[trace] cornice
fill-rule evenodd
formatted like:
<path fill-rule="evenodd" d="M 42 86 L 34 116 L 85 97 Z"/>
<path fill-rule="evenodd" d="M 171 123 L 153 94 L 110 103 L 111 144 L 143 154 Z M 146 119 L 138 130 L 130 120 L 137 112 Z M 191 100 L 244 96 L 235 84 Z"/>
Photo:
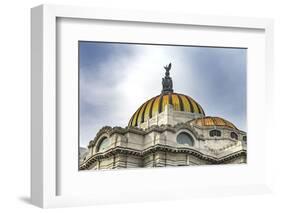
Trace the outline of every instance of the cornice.
<path fill-rule="evenodd" d="M 212 163 L 213 164 L 222 164 L 227 161 L 238 157 L 242 155 L 247 155 L 246 150 L 243 149 L 222 157 L 218 158 L 208 155 L 202 153 L 202 152 L 189 148 L 181 147 L 183 148 L 176 148 L 171 146 L 159 144 L 150 147 L 142 151 L 130 148 L 122 147 L 118 146 L 110 149 L 105 152 L 96 154 L 87 159 L 80 167 L 80 170 L 84 170 L 89 168 L 94 162 L 120 153 L 142 157 L 144 157 L 149 154 L 158 152 L 159 151 L 175 153 L 186 153 L 194 156 L 199 158 L 199 159 L 208 161 Z"/>

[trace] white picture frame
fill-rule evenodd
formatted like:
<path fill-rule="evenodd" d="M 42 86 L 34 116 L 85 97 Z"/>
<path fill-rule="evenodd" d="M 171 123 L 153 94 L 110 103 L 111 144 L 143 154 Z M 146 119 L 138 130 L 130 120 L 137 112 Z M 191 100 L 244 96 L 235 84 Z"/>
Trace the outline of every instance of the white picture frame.
<path fill-rule="evenodd" d="M 198 182 L 191 185 L 183 184 L 181 189 L 170 183 L 166 183 L 165 188 L 157 187 L 151 192 L 147 194 L 139 190 L 128 189 L 131 187 L 122 184 L 121 192 L 123 196 L 118 196 L 121 191 L 108 194 L 105 187 L 104 192 L 96 190 L 100 194 L 59 194 L 60 168 L 58 161 L 60 154 L 58 144 L 57 115 L 58 99 L 57 90 L 60 83 L 57 78 L 57 27 L 57 23 L 60 18 L 72 20 L 76 19 L 83 20 L 115 21 L 119 23 L 125 22 L 138 23 L 150 23 L 167 27 L 178 26 L 197 26 L 203 28 L 224 29 L 228 31 L 237 30 L 256 30 L 262 32 L 264 44 L 264 65 L 261 69 L 261 75 L 265 75 L 267 79 L 263 79 L 265 87 L 260 88 L 264 101 L 261 107 L 269 107 L 273 105 L 273 98 L 270 92 L 273 87 L 273 21 L 269 19 L 230 17 L 223 17 L 166 13 L 155 13 L 144 11 L 129 11 L 105 9 L 65 6 L 42 5 L 31 9 L 31 55 L 32 59 L 31 68 L 32 77 L 31 130 L 31 200 L 33 204 L 44 208 L 65 206 L 88 205 L 102 203 L 131 202 L 137 202 L 147 200 L 162 200 L 204 196 L 263 193 L 271 191 L 270 152 L 268 146 L 273 136 L 272 131 L 269 127 L 270 116 L 262 118 L 267 131 L 264 137 L 264 146 L 267 152 L 263 153 L 264 165 L 257 169 L 257 174 L 264 173 L 264 176 L 253 183 L 237 181 L 236 184 L 233 177 L 233 185 L 228 182 L 205 185 Z M 147 176 L 152 171 L 137 170 L 139 171 L 113 171 L 126 179 L 126 175 L 135 177 L 143 174 Z M 163 170 L 158 170 L 152 174 L 154 178 L 164 176 Z M 235 172 L 236 168 L 232 167 L 221 173 Z M 109 180 L 108 173 L 102 172 L 103 178 Z M 254 91 L 256 85 L 251 83 L 250 91 Z M 172 182 L 176 181 L 176 175 L 170 177 Z M 254 105 L 255 99 L 250 100 L 250 107 Z M 184 168 L 175 170 L 167 169 L 176 173 Z M 202 170 L 192 170 L 199 175 Z M 72 186 L 79 184 L 76 178 Z M 202 168 L 210 171 L 215 168 Z M 99 181 L 103 181 L 102 177 L 97 177 Z"/>

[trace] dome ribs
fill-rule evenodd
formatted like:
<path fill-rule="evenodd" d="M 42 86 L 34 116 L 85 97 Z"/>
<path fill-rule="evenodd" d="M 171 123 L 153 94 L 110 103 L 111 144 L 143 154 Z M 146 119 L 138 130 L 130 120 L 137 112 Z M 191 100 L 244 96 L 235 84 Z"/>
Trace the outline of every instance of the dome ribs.
<path fill-rule="evenodd" d="M 163 111 L 162 107 L 163 99 L 163 95 L 161 95 L 160 98 L 159 102 L 158 113 L 161 113 Z"/>
<path fill-rule="evenodd" d="M 144 110 L 144 109 L 147 104 L 147 102 L 145 102 L 140 108 L 142 109 L 140 110 L 138 115 L 137 118 L 137 125 L 141 123 L 142 123 L 142 119 L 144 112 L 143 114 Z"/>
<path fill-rule="evenodd" d="M 200 107 L 198 103 L 195 102 L 196 105 L 200 114 L 203 114 Z"/>
<path fill-rule="evenodd" d="M 134 116 L 133 115 L 129 121 L 128 126 L 132 126 L 132 121 Z"/>
<path fill-rule="evenodd" d="M 182 100 L 180 95 L 178 94 L 176 94 L 178 98 L 180 107 L 180 111 L 184 111 L 183 101 Z"/>
<path fill-rule="evenodd" d="M 160 96 L 159 96 L 155 98 L 155 101 L 153 105 L 152 112 L 152 117 L 156 115 L 157 113 L 158 115 L 160 100 Z"/>
<path fill-rule="evenodd" d="M 190 112 L 194 113 L 194 108 L 190 99 L 188 96 L 184 96 L 187 100 L 190 106 Z"/>
<path fill-rule="evenodd" d="M 190 97 L 188 97 L 190 100 L 192 104 L 194 111 L 194 112 L 199 113 L 200 113 L 200 112 L 197 102 L 196 102 Z"/>
<path fill-rule="evenodd" d="M 224 125 L 224 121 L 223 120 L 219 121 L 220 120 L 214 117 L 210 118 L 212 119 L 212 122 L 214 126 L 220 126 Z"/>
<path fill-rule="evenodd" d="M 237 127 L 235 125 L 228 121 L 222 118 L 218 117 L 206 116 L 207 117 L 199 118 L 195 119 L 190 122 L 197 124 L 195 125 L 197 125 L 205 127 L 217 127 L 215 126 L 223 127 L 227 127 L 232 129 L 236 129 L 237 131 Z"/>
<path fill-rule="evenodd" d="M 139 109 L 135 112 L 134 117 L 132 122 L 132 126 L 137 126 L 137 121 L 138 115 L 141 109 L 141 108 L 142 107 L 138 108 Z"/>
<path fill-rule="evenodd" d="M 134 113 L 132 122 L 132 126 L 136 126 L 137 113 L 139 112 L 140 108 L 138 108 L 138 110 Z"/>
<path fill-rule="evenodd" d="M 185 96 L 181 95 L 179 95 L 181 100 L 182 100 L 183 106 L 183 111 L 190 112 L 191 112 L 191 108 L 190 104 Z"/>
<path fill-rule="evenodd" d="M 177 94 L 173 94 L 171 95 L 172 97 L 172 101 L 173 109 L 176 111 L 180 111 L 181 109 L 178 95 Z"/>
<path fill-rule="evenodd" d="M 218 126 L 227 126 L 227 124 L 225 120 L 224 119 L 220 119 L 216 117 L 214 117 L 213 120 L 214 120 L 214 124 Z"/>
<path fill-rule="evenodd" d="M 152 118 L 152 112 L 155 101 L 156 100 L 158 96 L 157 96 L 154 98 L 153 99 L 151 106 L 149 110 L 149 118 Z"/>
<path fill-rule="evenodd" d="M 162 104 L 162 111 L 166 110 L 165 109 L 165 106 L 169 104 L 169 100 L 167 99 L 169 99 L 168 95 L 164 95 L 163 97 Z"/>
<path fill-rule="evenodd" d="M 169 104 L 172 105 L 173 105 L 172 98 L 172 94 L 170 92 L 168 95 Z"/>
<path fill-rule="evenodd" d="M 149 102 L 148 100 L 145 104 L 144 109 L 141 115 L 141 123 L 143 123 L 144 122 L 145 112 Z"/>
<path fill-rule="evenodd" d="M 153 98 L 149 100 L 146 108 L 144 112 L 144 121 L 148 120 L 149 118 L 149 112 L 152 105 L 152 103 L 154 98 Z"/>
<path fill-rule="evenodd" d="M 183 94 L 174 93 L 170 92 L 170 93 L 161 94 L 150 99 L 141 105 L 133 115 L 129 121 L 128 126 L 134 126 L 134 127 L 138 126 L 142 123 L 146 122 L 147 120 L 164 111 L 166 106 L 171 105 L 172 105 L 174 111 L 180 111 L 200 114 L 205 115 L 205 114 L 201 106 L 195 101 L 190 97 Z M 205 120 L 201 122 L 209 122 Z M 216 122 L 211 119 L 211 122 Z M 231 125 L 227 123 L 226 125 Z"/>
<path fill-rule="evenodd" d="M 200 108 L 203 115 L 205 116 L 205 113 L 201 105 L 198 104 Z"/>

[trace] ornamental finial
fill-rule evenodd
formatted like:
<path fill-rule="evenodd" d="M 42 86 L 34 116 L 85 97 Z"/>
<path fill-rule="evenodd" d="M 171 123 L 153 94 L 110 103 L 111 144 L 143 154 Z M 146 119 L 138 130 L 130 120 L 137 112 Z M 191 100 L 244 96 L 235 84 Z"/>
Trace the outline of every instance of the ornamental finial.
<path fill-rule="evenodd" d="M 170 76 L 170 72 L 172 65 L 170 62 L 169 65 L 165 66 L 164 67 L 165 71 L 166 69 L 165 76 L 166 77 L 162 78 L 162 84 L 163 88 L 162 90 L 162 94 L 167 93 L 173 92 L 173 85 L 172 78 Z"/>

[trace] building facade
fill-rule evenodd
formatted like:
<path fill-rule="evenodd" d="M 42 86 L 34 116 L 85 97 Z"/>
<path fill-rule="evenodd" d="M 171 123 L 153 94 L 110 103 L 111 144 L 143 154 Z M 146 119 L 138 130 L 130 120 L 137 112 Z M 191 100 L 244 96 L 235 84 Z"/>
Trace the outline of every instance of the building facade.
<path fill-rule="evenodd" d="M 186 95 L 173 92 L 173 83 L 169 72 L 171 68 L 171 64 L 165 67 L 166 72 L 162 82 L 163 88 L 160 95 L 154 97 L 142 104 L 130 118 L 127 128 L 106 126 L 100 129 L 93 140 L 89 141 L 88 150 L 80 156 L 80 170 L 91 170 L 108 169 L 127 168 L 150 167 L 183 166 L 197 165 L 246 163 L 247 155 L 247 137 L 246 132 L 240 130 L 231 122 L 219 117 L 206 116 L 204 111 L 200 104 L 190 97 Z"/>

